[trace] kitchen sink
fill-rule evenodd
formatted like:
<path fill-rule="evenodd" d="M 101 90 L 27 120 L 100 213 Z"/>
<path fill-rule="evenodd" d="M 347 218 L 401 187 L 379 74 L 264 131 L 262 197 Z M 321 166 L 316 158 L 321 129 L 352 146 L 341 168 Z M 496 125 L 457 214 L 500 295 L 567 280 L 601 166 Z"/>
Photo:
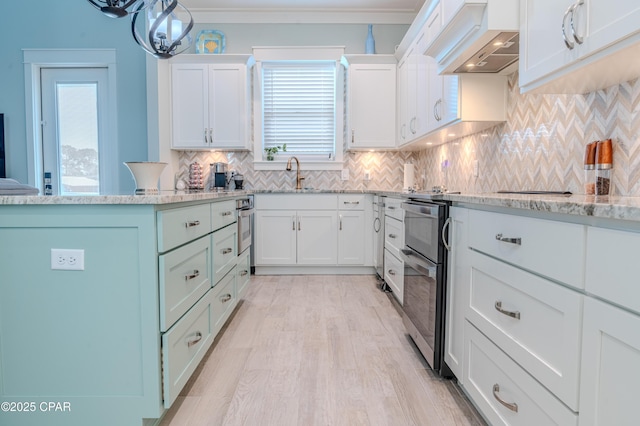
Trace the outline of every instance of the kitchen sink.
<path fill-rule="evenodd" d="M 514 194 L 537 195 L 551 195 L 566 196 L 570 196 L 573 194 L 569 191 L 550 191 L 528 190 L 515 191 L 511 190 L 498 190 L 497 193 L 500 194 Z"/>

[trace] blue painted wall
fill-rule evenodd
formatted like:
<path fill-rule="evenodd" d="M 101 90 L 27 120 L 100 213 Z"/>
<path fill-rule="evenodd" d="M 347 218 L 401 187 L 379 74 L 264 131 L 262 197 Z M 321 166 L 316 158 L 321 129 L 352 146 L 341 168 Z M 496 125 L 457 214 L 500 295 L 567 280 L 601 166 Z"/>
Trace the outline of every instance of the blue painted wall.
<path fill-rule="evenodd" d="M 5 113 L 5 124 L 7 167 L 7 176 L 27 183 L 27 159 L 23 55 L 22 48 L 112 48 L 117 50 L 117 86 L 118 106 L 117 115 L 118 123 L 117 140 L 111 142 L 118 144 L 120 181 L 121 190 L 132 191 L 134 186 L 129 172 L 121 161 L 147 160 L 147 117 L 145 52 L 134 42 L 130 32 L 130 21 L 128 17 L 117 19 L 108 18 L 84 0 L 61 0 L 55 1 L 33 0 L 2 2 L 0 17 L 0 39 L 4 41 L 0 54 L 0 112 Z"/>

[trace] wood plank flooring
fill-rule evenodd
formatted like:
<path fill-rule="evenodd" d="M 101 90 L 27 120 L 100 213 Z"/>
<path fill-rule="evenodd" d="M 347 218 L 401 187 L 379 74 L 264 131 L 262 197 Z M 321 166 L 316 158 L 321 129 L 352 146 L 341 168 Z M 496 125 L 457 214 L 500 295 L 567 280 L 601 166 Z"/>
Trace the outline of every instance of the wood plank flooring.
<path fill-rule="evenodd" d="M 246 296 L 175 403 L 162 420 L 161 426 L 242 425 L 304 426 L 317 425 L 333 426 L 378 425 L 485 425 L 453 382 L 435 377 L 406 334 L 400 316 L 387 294 L 377 290 L 375 277 L 368 276 L 253 276 Z"/>

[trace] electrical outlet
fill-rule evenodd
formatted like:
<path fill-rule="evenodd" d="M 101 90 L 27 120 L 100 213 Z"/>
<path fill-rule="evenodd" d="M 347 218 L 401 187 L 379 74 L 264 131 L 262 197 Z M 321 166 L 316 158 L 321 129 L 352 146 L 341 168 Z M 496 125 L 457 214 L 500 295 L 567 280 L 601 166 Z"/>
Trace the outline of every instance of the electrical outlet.
<path fill-rule="evenodd" d="M 478 177 L 479 175 L 479 162 L 478 160 L 474 160 L 473 163 L 473 177 Z"/>
<path fill-rule="evenodd" d="M 51 269 L 56 270 L 84 270 L 84 249 L 51 249 Z"/>
<path fill-rule="evenodd" d="M 349 169 L 342 169 L 341 175 L 341 179 L 344 181 L 349 180 Z"/>
<path fill-rule="evenodd" d="M 371 176 L 369 171 L 365 171 L 367 172 L 364 172 L 364 179 L 365 181 L 369 181 L 371 180 Z"/>

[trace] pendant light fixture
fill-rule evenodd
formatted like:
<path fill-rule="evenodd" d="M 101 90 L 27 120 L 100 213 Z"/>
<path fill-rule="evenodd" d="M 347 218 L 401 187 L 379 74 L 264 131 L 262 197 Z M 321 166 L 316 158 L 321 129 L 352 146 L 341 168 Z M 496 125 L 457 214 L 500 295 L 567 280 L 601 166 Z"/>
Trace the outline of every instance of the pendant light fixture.
<path fill-rule="evenodd" d="M 135 5 L 131 13 L 131 30 L 135 41 L 146 51 L 155 57 L 162 59 L 170 58 L 188 49 L 192 42 L 190 32 L 194 24 L 193 18 L 190 12 L 176 0 L 144 0 Z M 186 24 L 178 18 L 177 13 L 189 20 Z"/>
<path fill-rule="evenodd" d="M 131 7 L 140 0 L 88 0 L 91 4 L 102 12 L 107 16 L 114 18 L 120 18 L 126 16 L 129 12 L 127 9 Z"/>

